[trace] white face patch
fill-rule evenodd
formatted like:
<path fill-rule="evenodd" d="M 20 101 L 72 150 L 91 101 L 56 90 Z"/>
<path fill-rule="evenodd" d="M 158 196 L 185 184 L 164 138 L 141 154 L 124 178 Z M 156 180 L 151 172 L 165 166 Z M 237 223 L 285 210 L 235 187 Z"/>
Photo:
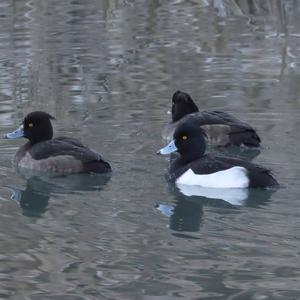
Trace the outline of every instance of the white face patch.
<path fill-rule="evenodd" d="M 243 205 L 249 194 L 249 190 L 246 188 L 210 188 L 198 186 L 185 185 L 181 184 L 177 184 L 175 185 L 179 188 L 180 192 L 186 196 L 198 196 L 205 197 L 209 199 L 218 199 L 223 200 L 233 205 Z"/>
<path fill-rule="evenodd" d="M 183 174 L 176 180 L 176 184 L 188 185 L 193 186 L 199 186 L 213 188 L 247 188 L 249 185 L 249 180 L 248 176 L 247 171 L 244 167 L 237 166 L 225 170 L 216 172 L 217 173 L 199 175 L 194 173 L 192 169 L 190 169 Z"/>

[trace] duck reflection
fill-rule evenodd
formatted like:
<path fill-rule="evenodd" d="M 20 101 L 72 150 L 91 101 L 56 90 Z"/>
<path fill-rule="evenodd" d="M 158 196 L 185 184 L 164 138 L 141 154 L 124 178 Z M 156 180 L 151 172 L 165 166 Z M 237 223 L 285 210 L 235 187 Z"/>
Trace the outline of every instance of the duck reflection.
<path fill-rule="evenodd" d="M 39 217 L 46 212 L 51 195 L 66 194 L 87 191 L 97 191 L 102 190 L 111 177 L 107 174 L 101 175 L 77 174 L 63 177 L 40 177 L 34 176 L 27 179 L 25 189 L 10 188 L 12 192 L 11 199 L 17 203 L 22 210 L 23 215 L 33 217 Z"/>
<path fill-rule="evenodd" d="M 271 196 L 276 190 L 276 188 L 257 188 L 253 189 L 241 188 L 209 188 L 198 186 L 190 186 L 186 185 L 176 184 L 176 186 L 172 189 L 177 191 L 175 193 L 179 198 L 178 193 L 182 194 L 182 195 L 200 200 L 202 204 L 218 207 L 227 207 L 236 208 L 240 206 L 259 207 L 267 204 L 270 200 Z"/>
<path fill-rule="evenodd" d="M 34 190 L 27 186 L 25 190 L 20 190 L 16 188 L 11 188 L 12 192 L 11 199 L 17 203 L 21 208 L 23 212 L 23 215 L 30 216 L 39 216 L 44 213 L 46 212 L 50 196 L 46 191 L 40 192 Z"/>
<path fill-rule="evenodd" d="M 178 231 L 195 232 L 200 230 L 204 215 L 203 207 L 207 206 L 212 207 L 236 209 L 241 206 L 254 207 L 258 208 L 259 207 L 267 204 L 270 200 L 271 196 L 275 191 L 274 189 L 225 189 L 203 188 L 194 186 L 180 185 L 175 186 L 174 184 L 169 186 L 170 191 L 175 197 L 175 202 L 171 204 L 157 204 L 156 207 L 161 213 L 169 218 L 169 225 L 171 230 Z"/>
<path fill-rule="evenodd" d="M 177 231 L 186 231 L 188 232 L 199 231 L 201 225 L 203 212 L 203 206 L 201 202 L 193 201 L 193 199 L 178 199 L 174 205 L 157 204 L 156 207 L 160 212 L 169 218 L 169 223 L 170 229 Z"/>

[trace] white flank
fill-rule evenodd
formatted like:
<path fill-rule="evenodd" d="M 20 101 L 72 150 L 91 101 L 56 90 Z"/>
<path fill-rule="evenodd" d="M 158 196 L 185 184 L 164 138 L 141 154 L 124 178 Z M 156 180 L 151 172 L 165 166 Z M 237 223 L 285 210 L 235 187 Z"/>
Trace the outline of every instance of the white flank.
<path fill-rule="evenodd" d="M 246 188 L 210 188 L 198 186 L 193 186 L 180 184 L 176 184 L 176 185 L 179 189 L 181 193 L 187 196 L 199 196 L 204 197 L 210 199 L 218 199 L 223 200 L 233 205 L 243 205 L 249 194 L 249 190 Z"/>
<path fill-rule="evenodd" d="M 206 187 L 213 188 L 247 188 L 249 185 L 249 179 L 247 173 L 249 172 L 243 167 L 237 166 L 225 170 L 210 174 L 199 175 L 194 173 L 192 169 L 190 169 L 183 174 L 176 180 L 176 184 L 180 184 L 185 185 Z"/>

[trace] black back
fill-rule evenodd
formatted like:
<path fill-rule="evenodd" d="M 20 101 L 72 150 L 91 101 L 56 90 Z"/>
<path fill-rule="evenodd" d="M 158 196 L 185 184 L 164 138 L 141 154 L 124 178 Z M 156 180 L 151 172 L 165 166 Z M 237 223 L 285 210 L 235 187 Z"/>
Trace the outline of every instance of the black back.
<path fill-rule="evenodd" d="M 258 187 L 269 187 L 278 186 L 278 183 L 273 177 L 270 170 L 260 166 L 234 157 L 224 156 L 217 154 L 210 153 L 212 154 L 206 154 L 200 158 L 187 164 L 182 161 L 181 157 L 172 163 L 170 170 L 168 179 L 171 181 L 174 181 L 189 169 L 192 169 L 195 174 L 210 174 L 237 166 L 243 167 L 247 169 L 250 182 L 249 187 L 257 188 Z"/>

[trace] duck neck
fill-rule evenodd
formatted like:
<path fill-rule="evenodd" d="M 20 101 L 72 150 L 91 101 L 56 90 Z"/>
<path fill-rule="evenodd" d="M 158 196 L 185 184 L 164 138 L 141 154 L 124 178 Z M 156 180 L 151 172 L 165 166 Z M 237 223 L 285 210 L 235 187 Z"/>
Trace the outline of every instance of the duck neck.
<path fill-rule="evenodd" d="M 195 103 L 193 103 L 186 107 L 183 107 L 179 109 L 175 109 L 172 113 L 172 121 L 175 122 L 179 120 L 185 116 L 186 115 L 196 112 L 200 111 L 199 110 Z"/>
<path fill-rule="evenodd" d="M 47 135 L 49 136 L 37 137 L 36 137 L 29 139 L 29 141 L 32 145 L 42 142 L 47 141 L 52 139 L 52 135 Z"/>
<path fill-rule="evenodd" d="M 180 157 L 181 161 L 186 164 L 201 158 L 204 155 L 205 151 L 200 153 L 198 151 L 197 153 L 195 152 L 184 155 Z"/>
<path fill-rule="evenodd" d="M 174 181 L 187 170 L 190 168 L 190 164 L 191 162 L 201 158 L 204 154 L 202 155 L 198 155 L 193 157 L 193 158 L 186 156 L 181 156 L 176 159 L 171 163 L 169 171 L 170 171 L 171 176 L 169 179 L 172 181 Z"/>

